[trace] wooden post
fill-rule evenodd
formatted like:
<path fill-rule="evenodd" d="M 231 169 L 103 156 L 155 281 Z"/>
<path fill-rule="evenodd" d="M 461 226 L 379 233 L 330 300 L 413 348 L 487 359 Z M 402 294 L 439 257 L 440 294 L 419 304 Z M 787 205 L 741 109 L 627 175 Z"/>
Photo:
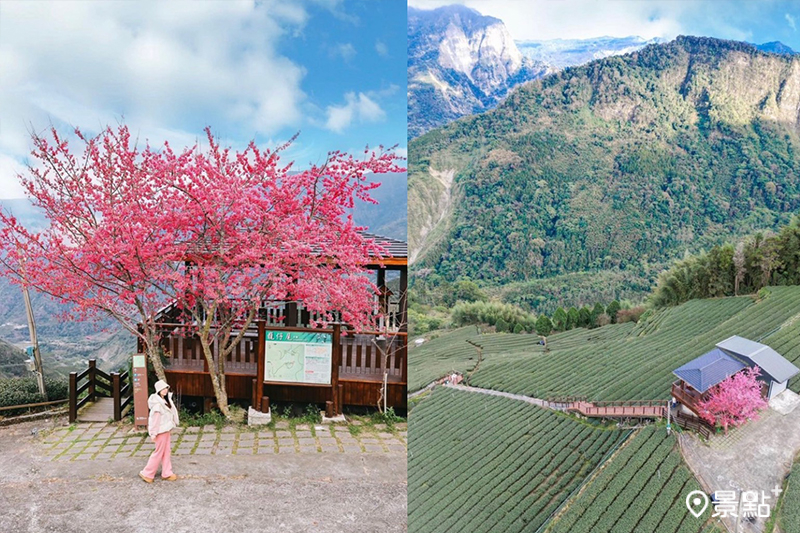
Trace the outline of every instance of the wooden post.
<path fill-rule="evenodd" d="M 338 414 L 341 412 L 341 407 L 337 393 L 339 385 L 339 368 L 341 360 L 341 324 L 333 324 L 332 345 L 332 357 L 331 380 L 331 399 L 335 413 Z"/>
<path fill-rule="evenodd" d="M 336 413 L 337 415 L 341 415 L 342 414 L 343 402 L 344 397 L 343 396 L 343 388 L 344 388 L 343 384 L 339 384 L 338 387 L 338 409 Z"/>
<path fill-rule="evenodd" d="M 40 394 L 43 396 L 44 401 L 48 400 L 43 378 L 43 368 L 36 330 L 35 322 L 31 303 L 27 286 L 23 286 L 23 293 L 31 341 L 33 346 L 33 352 L 36 371 L 37 382 Z"/>
<path fill-rule="evenodd" d="M 69 420 L 70 424 L 75 422 L 77 417 L 77 373 L 72 371 L 69 375 Z"/>
<path fill-rule="evenodd" d="M 257 384 L 258 382 L 257 378 L 253 378 L 251 384 L 251 404 L 253 409 L 258 410 L 259 404 L 257 400 Z"/>
<path fill-rule="evenodd" d="M 400 314 L 399 321 L 400 331 L 406 332 L 408 329 L 407 306 L 407 294 L 408 290 L 407 271 L 407 267 L 403 267 L 400 271 L 400 289 L 399 308 Z"/>
<path fill-rule="evenodd" d="M 114 406 L 114 421 L 121 421 L 121 394 L 120 375 L 117 371 L 111 374 L 112 382 L 112 391 Z"/>
<path fill-rule="evenodd" d="M 268 396 L 262 396 L 260 404 L 262 414 L 263 413 L 268 413 L 270 410 L 270 401 Z"/>
<path fill-rule="evenodd" d="M 262 405 L 264 376 L 265 376 L 265 346 L 266 340 L 265 333 L 266 325 L 264 320 L 257 320 L 258 331 L 257 362 L 256 388 L 254 400 L 254 408 L 257 409 Z"/>
<path fill-rule="evenodd" d="M 401 357 L 401 383 L 407 383 L 407 361 L 408 357 L 407 352 L 407 336 L 403 336 L 398 339 L 402 346 L 394 353 L 399 353 Z M 480 349 L 479 350 L 479 362 L 481 354 Z"/>
<path fill-rule="evenodd" d="M 88 377 L 89 381 L 88 394 L 90 401 L 95 401 L 96 397 L 95 381 L 96 379 L 96 360 L 92 358 L 89 362 L 89 368 Z"/>
<path fill-rule="evenodd" d="M 386 286 L 385 279 L 386 269 L 378 267 L 377 272 L 378 303 L 378 311 L 380 315 L 383 315 L 382 321 L 382 325 L 388 327 L 390 323 L 388 310 L 389 306 L 389 301 L 388 290 Z"/>
<path fill-rule="evenodd" d="M 326 405 L 325 409 L 326 417 L 331 418 L 333 418 L 334 414 L 333 402 L 331 401 L 326 401 Z"/>
<path fill-rule="evenodd" d="M 287 327 L 296 327 L 298 322 L 298 307 L 296 302 L 290 302 L 285 305 L 285 310 L 284 325 Z"/>

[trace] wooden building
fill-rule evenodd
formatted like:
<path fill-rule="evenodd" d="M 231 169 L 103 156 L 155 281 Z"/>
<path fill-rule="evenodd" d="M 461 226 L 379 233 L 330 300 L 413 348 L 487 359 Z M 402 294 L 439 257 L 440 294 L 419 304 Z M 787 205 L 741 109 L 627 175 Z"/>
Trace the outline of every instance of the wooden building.
<path fill-rule="evenodd" d="M 759 367 L 760 371 L 759 379 L 762 383 L 762 395 L 769 401 L 787 388 L 789 380 L 800 372 L 796 366 L 766 345 L 737 336 L 733 336 L 715 345 L 714 349 L 676 369 L 673 373 L 679 378 L 672 386 L 672 398 L 680 404 L 682 409 L 700 416 L 698 403 L 707 398 L 709 391 L 716 385 L 745 368 Z"/>
<path fill-rule="evenodd" d="M 340 406 L 377 406 L 380 399 L 385 372 L 387 383 L 386 404 L 396 410 L 406 410 L 407 365 L 407 242 L 369 234 L 363 234 L 384 247 L 388 256 L 365 266 L 373 271 L 378 291 L 375 297 L 375 309 L 379 316 L 378 331 L 353 333 L 344 324 L 335 335 L 333 329 L 311 328 L 310 323 L 315 317 L 298 302 L 264 302 L 259 312 L 259 320 L 251 326 L 225 361 L 226 389 L 230 400 L 245 400 L 259 408 L 261 396 L 267 396 L 271 402 L 287 402 L 323 404 L 333 400 Z M 265 335 L 270 331 L 330 333 L 333 338 L 332 350 L 336 368 L 330 372 L 336 375 L 336 384 L 319 384 L 271 382 L 264 375 Z M 165 309 L 157 320 L 162 334 L 161 343 L 166 359 L 165 371 L 169 383 L 175 391 L 185 397 L 202 398 L 207 409 L 215 401 L 207 364 L 198 338 L 181 334 L 183 324 L 176 320 L 177 310 Z M 390 284 L 396 284 L 395 290 L 388 289 Z"/>

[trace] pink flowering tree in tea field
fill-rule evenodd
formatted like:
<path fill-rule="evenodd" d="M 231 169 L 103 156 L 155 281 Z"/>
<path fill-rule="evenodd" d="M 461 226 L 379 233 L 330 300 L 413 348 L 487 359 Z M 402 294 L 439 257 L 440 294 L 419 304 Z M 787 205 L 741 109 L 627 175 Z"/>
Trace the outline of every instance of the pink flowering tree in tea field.
<path fill-rule="evenodd" d="M 241 152 L 222 147 L 206 129 L 208 147 L 194 146 L 175 151 L 166 143 L 158 150 L 148 145 L 139 150 L 125 125 L 90 139 L 75 131 L 84 148 L 77 153 L 52 129 L 52 140 L 35 134 L 33 156 L 40 164 L 20 178 L 34 204 L 43 211 L 51 225 L 37 234 L 21 226 L 11 215 L 0 213 L 0 266 L 13 281 L 24 284 L 70 305 L 67 317 L 81 320 L 109 316 L 139 339 L 160 378 L 165 378 L 158 351 L 161 327 L 155 319 L 168 305 L 177 310 L 183 335 L 197 335 L 207 362 L 219 409 L 229 416 L 224 362 L 258 314 L 259 306 L 268 301 L 302 301 L 305 308 L 324 317 L 322 323 L 334 318 L 332 311 L 341 312 L 341 319 L 359 328 L 368 327 L 374 318 L 375 289 L 362 266 L 381 257 L 382 249 L 363 237 L 347 212 L 358 198 L 371 203 L 366 173 L 400 172 L 392 152 L 366 152 L 362 160 L 337 151 L 329 154 L 325 164 L 296 172 L 280 161 L 280 150 L 260 150 L 253 142 Z"/>
<path fill-rule="evenodd" d="M 729 426 L 738 426 L 751 419 L 757 419 L 758 412 L 766 408 L 768 404 L 761 394 L 761 382 L 757 379 L 761 370 L 757 367 L 745 369 L 729 377 L 711 389 L 706 399 L 697 404 L 702 418 L 711 424 L 718 424 L 722 426 L 726 434 Z"/>

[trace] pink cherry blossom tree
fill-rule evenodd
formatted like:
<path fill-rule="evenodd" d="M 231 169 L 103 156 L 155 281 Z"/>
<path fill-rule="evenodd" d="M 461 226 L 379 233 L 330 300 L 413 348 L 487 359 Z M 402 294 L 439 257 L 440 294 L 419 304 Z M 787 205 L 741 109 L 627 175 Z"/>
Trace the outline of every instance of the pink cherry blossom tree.
<path fill-rule="evenodd" d="M 706 399 L 697 404 L 702 418 L 711 424 L 721 424 L 726 434 L 730 425 L 736 427 L 749 420 L 758 418 L 758 412 L 767 407 L 768 403 L 761 395 L 761 382 L 757 379 L 760 374 L 760 369 L 756 367 L 745 369 L 729 377 L 711 389 Z"/>
<path fill-rule="evenodd" d="M 41 164 L 20 178 L 34 204 L 43 210 L 51 225 L 39 234 L 26 230 L 10 215 L 0 212 L 0 265 L 10 278 L 71 305 L 66 316 L 83 320 L 109 315 L 141 341 L 160 379 L 165 378 L 158 347 L 162 328 L 155 320 L 167 306 L 177 310 L 185 334 L 198 335 L 209 370 L 219 409 L 228 417 L 224 362 L 255 318 L 260 305 L 268 301 L 301 301 L 308 310 L 322 314 L 324 323 L 335 315 L 359 328 L 369 325 L 373 318 L 375 289 L 362 266 L 381 256 L 383 250 L 363 237 L 347 212 L 357 199 L 372 202 L 365 174 L 402 171 L 391 152 L 366 152 L 363 160 L 338 152 L 330 153 L 325 164 L 294 173 L 291 164 L 281 164 L 280 153 L 288 144 L 273 151 L 260 149 L 252 142 L 241 152 L 221 147 L 207 128 L 208 147 L 196 145 L 175 153 L 166 142 L 161 149 L 138 148 L 124 125 L 113 131 L 110 127 L 94 139 L 75 132 L 84 145 L 82 154 L 72 153 L 69 144 L 52 129 L 52 141 L 34 134 L 34 157 Z"/>

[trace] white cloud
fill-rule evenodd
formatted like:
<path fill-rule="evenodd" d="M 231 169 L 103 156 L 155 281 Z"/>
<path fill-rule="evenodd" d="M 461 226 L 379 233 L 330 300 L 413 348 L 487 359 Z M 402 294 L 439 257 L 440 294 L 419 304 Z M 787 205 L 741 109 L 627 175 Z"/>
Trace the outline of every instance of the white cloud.
<path fill-rule="evenodd" d="M 24 190 L 19 182 L 17 176 L 25 172 L 26 167 L 14 158 L 0 153 L 0 198 L 6 199 L 17 198 L 21 198 L 25 197 Z"/>
<path fill-rule="evenodd" d="M 357 93 L 350 92 L 345 95 L 345 104 L 337 106 L 328 106 L 326 111 L 327 119 L 325 127 L 334 132 L 341 133 L 355 121 L 362 122 L 377 122 L 385 119 L 385 113 L 378 103 L 364 93 Z"/>
<path fill-rule="evenodd" d="M 787 14 L 786 12 L 785 17 L 789 25 L 792 29 L 794 31 L 796 31 L 796 22 L 794 17 L 788 13 Z"/>
<path fill-rule="evenodd" d="M 20 163 L 30 151 L 30 128 L 41 131 L 51 123 L 61 129 L 76 126 L 91 134 L 122 119 L 142 137 L 155 141 L 195 139 L 204 126 L 234 122 L 232 129 L 252 135 L 271 135 L 286 127 L 301 129 L 305 96 L 301 86 L 306 71 L 281 54 L 276 45 L 282 37 L 302 28 L 309 17 L 301 4 L 274 0 L 259 1 L 237 0 L 222 2 L 99 2 L 87 1 L 31 2 L 3 0 L 0 9 L 0 153 L 4 165 L 0 180 L 0 198 L 16 187 L 7 166 L 9 157 Z"/>
<path fill-rule="evenodd" d="M 530 0 L 523 2 L 512 0 L 464 0 L 459 2 L 480 12 L 501 19 L 515 40 L 582 39 L 609 35 L 614 36 L 638 35 L 645 38 L 662 37 L 674 37 L 682 30 L 678 20 L 680 13 L 692 8 L 691 2 L 674 2 L 670 0 L 659 0 L 643 2 L 636 2 L 625 0 L 574 0 L 570 1 Z M 451 3 L 445 0 L 410 0 L 410 4 L 417 8 L 430 9 Z"/>
<path fill-rule="evenodd" d="M 388 46 L 383 42 L 379 40 L 377 40 L 375 46 L 376 52 L 382 57 L 388 57 L 389 53 Z"/>
<path fill-rule="evenodd" d="M 351 61 L 355 56 L 357 52 L 354 46 L 350 43 L 338 43 L 331 48 L 330 53 L 332 57 L 338 56 L 343 58 L 347 62 Z"/>

